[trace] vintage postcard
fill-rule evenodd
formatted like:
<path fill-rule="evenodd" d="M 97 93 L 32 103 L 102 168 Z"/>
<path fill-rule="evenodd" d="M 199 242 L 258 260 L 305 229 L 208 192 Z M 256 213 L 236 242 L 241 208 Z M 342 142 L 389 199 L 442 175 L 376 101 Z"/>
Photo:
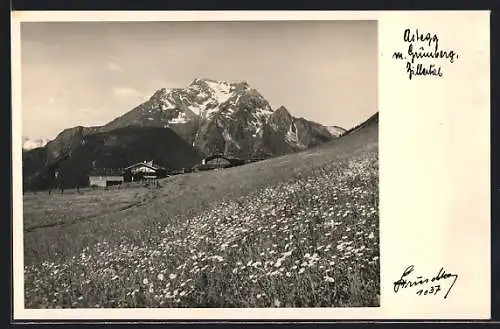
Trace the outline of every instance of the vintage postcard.
<path fill-rule="evenodd" d="M 489 12 L 235 12 L 12 12 L 13 134 L 13 219 L 14 319 L 298 320 L 373 319 L 489 319 L 490 313 L 490 189 Z"/>

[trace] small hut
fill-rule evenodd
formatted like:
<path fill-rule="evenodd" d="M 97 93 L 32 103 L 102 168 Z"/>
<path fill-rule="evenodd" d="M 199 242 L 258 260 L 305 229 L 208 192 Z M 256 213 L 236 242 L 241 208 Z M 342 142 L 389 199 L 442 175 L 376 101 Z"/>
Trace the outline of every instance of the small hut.
<path fill-rule="evenodd" d="M 116 185 L 120 185 L 124 182 L 124 178 L 121 170 L 113 169 L 94 169 L 89 176 L 89 187 L 107 187 Z"/>

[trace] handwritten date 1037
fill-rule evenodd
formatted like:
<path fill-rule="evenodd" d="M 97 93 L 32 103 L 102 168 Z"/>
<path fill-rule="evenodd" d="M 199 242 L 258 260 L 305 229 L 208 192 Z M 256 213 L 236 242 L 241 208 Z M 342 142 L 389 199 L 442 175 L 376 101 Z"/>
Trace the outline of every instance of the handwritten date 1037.
<path fill-rule="evenodd" d="M 425 295 L 437 295 L 438 292 L 442 290 L 441 289 L 440 285 L 436 285 L 425 289 L 421 289 L 416 292 L 416 294 L 420 296 Z"/>

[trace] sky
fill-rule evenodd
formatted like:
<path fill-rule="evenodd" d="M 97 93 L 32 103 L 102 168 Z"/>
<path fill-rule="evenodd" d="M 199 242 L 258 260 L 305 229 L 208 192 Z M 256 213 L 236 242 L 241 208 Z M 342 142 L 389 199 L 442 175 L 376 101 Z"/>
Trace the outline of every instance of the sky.
<path fill-rule="evenodd" d="M 21 24 L 22 110 L 23 135 L 33 139 L 52 139 L 64 129 L 80 125 L 85 126 L 102 125 L 127 112 L 147 99 L 159 88 L 187 87 L 196 77 L 233 82 L 246 81 L 266 98 L 274 110 L 283 104 L 294 117 L 302 117 L 326 125 L 336 125 L 347 129 L 360 123 L 377 111 L 378 79 L 377 21 L 307 21 L 199 22 L 25 22 Z"/>

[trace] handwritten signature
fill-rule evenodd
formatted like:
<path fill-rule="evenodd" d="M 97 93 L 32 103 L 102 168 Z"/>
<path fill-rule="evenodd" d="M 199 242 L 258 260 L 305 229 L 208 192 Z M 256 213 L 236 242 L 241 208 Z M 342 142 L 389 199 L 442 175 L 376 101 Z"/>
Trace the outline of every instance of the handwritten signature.
<path fill-rule="evenodd" d="M 397 293 L 401 289 L 411 288 L 416 287 L 417 289 L 416 294 L 421 296 L 422 295 L 437 295 L 438 292 L 442 290 L 441 285 L 444 281 L 449 279 L 453 279 L 447 291 L 444 296 L 444 300 L 447 298 L 451 290 L 455 284 L 458 278 L 458 274 L 451 273 L 447 273 L 442 266 L 436 275 L 431 278 L 411 275 L 414 271 L 415 268 L 414 265 L 409 265 L 403 272 L 399 280 L 394 282 L 394 292 Z"/>

